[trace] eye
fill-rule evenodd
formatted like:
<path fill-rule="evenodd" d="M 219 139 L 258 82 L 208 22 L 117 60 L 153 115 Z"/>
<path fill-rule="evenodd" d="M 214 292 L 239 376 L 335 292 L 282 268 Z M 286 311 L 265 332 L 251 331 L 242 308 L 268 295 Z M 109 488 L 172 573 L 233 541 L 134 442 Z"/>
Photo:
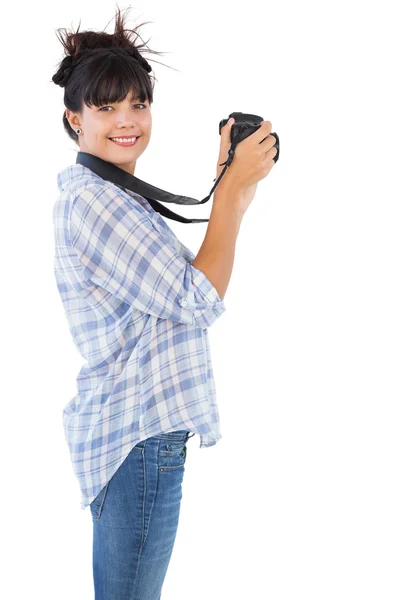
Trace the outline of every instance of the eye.
<path fill-rule="evenodd" d="M 146 107 L 146 105 L 142 103 L 138 104 L 136 104 L 135 107 L 138 106 L 143 106 L 143 111 Z M 100 108 L 99 111 L 103 111 L 103 109 L 108 108 L 113 108 L 110 106 L 107 106 Z M 104 112 L 109 112 L 107 111 L 106 111 Z"/>

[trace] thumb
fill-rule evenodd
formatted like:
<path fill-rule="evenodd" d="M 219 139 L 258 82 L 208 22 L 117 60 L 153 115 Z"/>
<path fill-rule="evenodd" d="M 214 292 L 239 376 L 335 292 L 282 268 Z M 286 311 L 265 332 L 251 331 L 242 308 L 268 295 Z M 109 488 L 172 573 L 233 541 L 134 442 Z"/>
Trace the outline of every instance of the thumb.
<path fill-rule="evenodd" d="M 220 156 L 224 156 L 223 160 L 227 159 L 229 149 L 231 145 L 231 130 L 235 120 L 231 117 L 227 122 L 221 129 L 220 152 Z"/>
<path fill-rule="evenodd" d="M 235 120 L 231 117 L 227 122 L 221 129 L 221 135 L 219 155 L 217 166 L 217 176 L 218 178 L 224 167 L 225 166 L 221 166 L 221 163 L 225 163 L 228 159 L 228 153 L 231 146 L 231 130 Z"/>
<path fill-rule="evenodd" d="M 224 126 L 221 130 L 221 135 L 226 143 L 230 145 L 231 141 L 231 130 L 233 125 L 235 121 L 233 117 L 231 117 Z"/>

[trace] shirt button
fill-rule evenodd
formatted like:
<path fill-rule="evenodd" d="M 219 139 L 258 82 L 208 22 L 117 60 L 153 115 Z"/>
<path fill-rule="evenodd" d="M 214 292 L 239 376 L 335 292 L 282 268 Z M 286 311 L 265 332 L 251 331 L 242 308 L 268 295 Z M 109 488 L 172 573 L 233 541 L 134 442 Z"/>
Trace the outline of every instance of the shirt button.
<path fill-rule="evenodd" d="M 181 298 L 179 302 L 182 307 L 186 307 L 187 305 L 188 304 L 186 299 L 185 298 Z"/>

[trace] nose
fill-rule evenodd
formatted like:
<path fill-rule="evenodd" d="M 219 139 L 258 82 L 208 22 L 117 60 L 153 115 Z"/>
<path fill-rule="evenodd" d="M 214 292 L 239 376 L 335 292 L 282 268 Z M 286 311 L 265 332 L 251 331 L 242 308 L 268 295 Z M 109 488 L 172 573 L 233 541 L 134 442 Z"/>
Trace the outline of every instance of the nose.
<path fill-rule="evenodd" d="M 135 121 L 133 118 L 132 112 L 128 109 L 126 110 L 121 110 L 120 114 L 118 115 L 117 124 L 118 127 L 124 127 L 127 129 L 132 128 L 134 125 Z"/>

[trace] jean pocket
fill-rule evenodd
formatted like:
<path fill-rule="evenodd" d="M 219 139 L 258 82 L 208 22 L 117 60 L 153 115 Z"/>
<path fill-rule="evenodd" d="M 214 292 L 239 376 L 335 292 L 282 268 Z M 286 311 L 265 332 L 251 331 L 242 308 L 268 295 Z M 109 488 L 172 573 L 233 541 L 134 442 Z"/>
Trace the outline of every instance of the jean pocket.
<path fill-rule="evenodd" d="M 159 471 L 170 471 L 184 468 L 185 462 L 186 462 L 187 450 L 186 440 L 183 440 L 161 439 L 158 454 L 158 465 Z"/>
<path fill-rule="evenodd" d="M 90 507 L 91 512 L 94 519 L 99 520 L 102 512 L 106 495 L 106 493 L 108 488 L 109 482 L 102 488 L 102 489 L 93 501 L 91 502 Z"/>

